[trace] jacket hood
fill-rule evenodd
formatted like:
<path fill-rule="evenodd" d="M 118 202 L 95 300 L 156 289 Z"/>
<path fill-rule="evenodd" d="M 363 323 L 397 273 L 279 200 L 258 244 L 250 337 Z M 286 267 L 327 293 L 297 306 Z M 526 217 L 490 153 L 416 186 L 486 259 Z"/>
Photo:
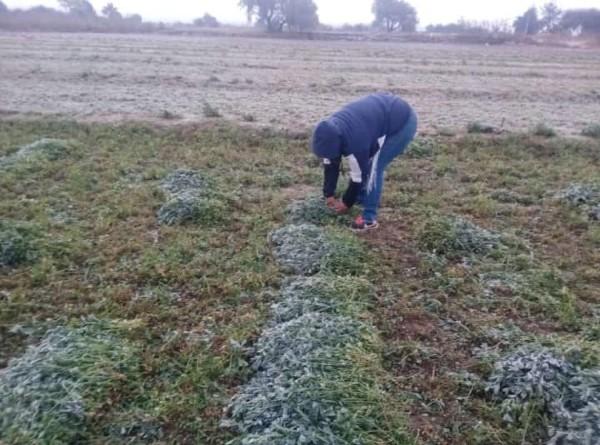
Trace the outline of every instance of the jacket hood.
<path fill-rule="evenodd" d="M 314 153 L 321 158 L 335 159 L 341 157 L 341 147 L 342 143 L 341 138 L 341 133 L 332 121 L 328 119 L 320 122 L 315 129 L 313 136 L 312 147 Z"/>

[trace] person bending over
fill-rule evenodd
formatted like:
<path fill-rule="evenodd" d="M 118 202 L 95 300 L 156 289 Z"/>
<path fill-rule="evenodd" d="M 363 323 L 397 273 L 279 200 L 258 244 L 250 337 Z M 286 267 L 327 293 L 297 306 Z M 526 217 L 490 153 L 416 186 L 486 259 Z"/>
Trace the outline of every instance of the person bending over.
<path fill-rule="evenodd" d="M 323 192 L 328 207 L 341 214 L 346 212 L 357 203 L 363 205 L 363 213 L 351 224 L 354 231 L 364 231 L 378 227 L 377 214 L 382 192 L 384 172 L 393 159 L 402 154 L 416 135 L 418 116 L 408 103 L 395 95 L 383 93 L 369 95 L 350 103 L 318 124 L 314 131 L 312 143 L 313 152 L 324 161 L 324 179 Z M 350 183 L 340 200 L 336 199 L 335 193 L 340 172 L 342 158 L 346 158 L 350 173 Z"/>

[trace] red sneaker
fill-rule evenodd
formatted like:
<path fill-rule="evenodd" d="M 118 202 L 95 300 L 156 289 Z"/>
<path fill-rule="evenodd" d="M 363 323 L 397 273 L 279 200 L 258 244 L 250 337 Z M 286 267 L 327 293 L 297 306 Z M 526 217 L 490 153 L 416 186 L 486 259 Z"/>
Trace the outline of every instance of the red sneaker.
<path fill-rule="evenodd" d="M 351 229 L 356 232 L 364 232 L 370 230 L 375 229 L 379 226 L 378 225 L 377 221 L 374 221 L 370 222 L 365 220 L 362 216 L 358 216 L 353 222 L 351 226 Z"/>

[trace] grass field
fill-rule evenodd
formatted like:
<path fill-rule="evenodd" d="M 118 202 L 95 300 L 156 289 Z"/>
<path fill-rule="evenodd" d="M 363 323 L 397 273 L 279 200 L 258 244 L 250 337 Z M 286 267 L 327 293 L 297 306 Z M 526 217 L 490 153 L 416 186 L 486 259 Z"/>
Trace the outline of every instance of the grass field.
<path fill-rule="evenodd" d="M 285 223 L 288 204 L 318 191 L 322 171 L 309 153 L 307 138 L 290 138 L 273 131 L 245 129 L 229 123 L 161 128 L 146 124 L 107 125 L 55 120 L 0 121 L 2 216 L 3 253 L 14 260 L 0 268 L 0 367 L 21 356 L 19 364 L 11 363 L 12 382 L 23 382 L 15 370 L 27 374 L 37 361 L 47 364 L 41 374 L 51 381 L 64 363 L 74 363 L 61 378 L 78 391 L 76 423 L 71 402 L 64 402 L 70 413 L 64 422 L 49 423 L 37 437 L 29 425 L 3 438 L 10 443 L 189 443 L 220 444 L 237 437 L 236 430 L 219 425 L 230 399 L 253 375 L 248 347 L 254 344 L 272 318 L 269 308 L 285 279 L 267 241 L 270 232 Z M 572 183 L 590 184 L 598 181 L 600 142 L 592 138 L 569 139 L 519 134 L 496 136 L 462 134 L 418 139 L 403 159 L 395 163 L 388 174 L 379 231 L 360 237 L 365 254 L 353 263 L 331 263 L 375 286 L 369 306 L 341 310 L 375 326 L 379 345 L 363 356 L 382 364 L 363 367 L 377 373 L 355 374 L 389 399 L 384 415 L 388 426 L 369 431 L 364 443 L 481 444 L 536 444 L 545 442 L 548 413 L 535 404 L 514 423 L 505 423 L 501 405 L 483 388 L 497 358 L 523 344 L 545 345 L 570 357 L 585 370 L 599 366 L 598 327 L 600 312 L 600 226 L 580 207 L 571 206 L 556 196 Z M 210 208 L 210 216 L 179 226 L 158 225 L 156 213 L 167 198 L 160 182 L 177 168 L 200 171 L 225 205 Z M 17 148 L 44 137 L 68 142 L 62 152 L 13 159 Z M 49 360 L 67 330 L 73 339 L 63 356 Z M 339 218 L 314 221 L 337 233 Z M 14 395 L 4 376 L 0 375 L 0 393 Z M 355 237 L 346 235 L 340 242 L 356 242 Z M 471 222 L 455 227 L 456 218 Z"/>
<path fill-rule="evenodd" d="M 588 50 L 525 46 L 472 46 L 382 42 L 329 42 L 221 37 L 14 34 L 0 35 L 0 444 L 148 444 L 490 445 L 581 444 L 600 440 L 600 222 L 600 55 Z M 389 90 L 405 97 L 420 113 L 420 133 L 407 152 L 388 169 L 378 231 L 358 236 L 346 229 L 352 217 L 327 214 L 319 197 L 322 175 L 320 164 L 310 153 L 309 128 L 350 99 L 377 90 Z"/>
<path fill-rule="evenodd" d="M 543 121 L 565 135 L 578 134 L 600 114 L 600 54 L 594 50 L 520 45 L 482 46 L 377 42 L 310 41 L 223 37 L 196 37 L 153 35 L 38 34 L 1 33 L 0 38 L 0 93 L 2 114 L 37 115 L 59 114 L 63 117 L 94 121 L 150 120 L 166 123 L 196 122 L 216 113 L 234 121 L 251 121 L 254 125 L 304 130 L 351 99 L 379 90 L 387 90 L 403 96 L 419 111 L 422 130 L 463 127 L 472 121 L 479 121 L 510 130 L 528 130 Z"/>

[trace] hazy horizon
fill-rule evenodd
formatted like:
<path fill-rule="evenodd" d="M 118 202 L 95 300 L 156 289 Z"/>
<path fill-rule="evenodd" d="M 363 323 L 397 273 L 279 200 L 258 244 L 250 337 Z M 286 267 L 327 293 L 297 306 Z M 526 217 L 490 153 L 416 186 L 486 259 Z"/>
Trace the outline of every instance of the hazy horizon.
<path fill-rule="evenodd" d="M 186 0 L 172 0 L 167 3 L 150 2 L 143 0 L 115 0 L 111 2 L 124 14 L 139 13 L 145 20 L 154 21 L 173 22 L 177 21 L 188 22 L 207 13 L 214 15 L 221 23 L 241 24 L 246 22 L 246 15 L 238 5 L 238 0 L 201 0 L 196 3 L 191 3 Z M 483 21 L 511 21 L 532 5 L 540 7 L 547 1 L 532 2 L 525 4 L 518 0 L 509 0 L 489 2 L 483 2 L 475 0 L 457 0 L 451 4 L 430 0 L 411 0 L 410 2 L 418 11 L 421 27 L 431 24 L 455 22 L 460 19 Z M 346 23 L 370 23 L 373 18 L 371 11 L 372 0 L 355 0 L 350 3 L 337 0 L 315 0 L 318 7 L 319 16 L 322 23 L 333 25 L 340 25 Z M 58 8 L 58 0 L 2 0 L 10 8 L 26 8 L 38 5 Z M 600 7 L 598 0 L 578 0 L 560 1 L 555 1 L 562 9 Z M 99 13 L 108 0 L 90 0 Z"/>

